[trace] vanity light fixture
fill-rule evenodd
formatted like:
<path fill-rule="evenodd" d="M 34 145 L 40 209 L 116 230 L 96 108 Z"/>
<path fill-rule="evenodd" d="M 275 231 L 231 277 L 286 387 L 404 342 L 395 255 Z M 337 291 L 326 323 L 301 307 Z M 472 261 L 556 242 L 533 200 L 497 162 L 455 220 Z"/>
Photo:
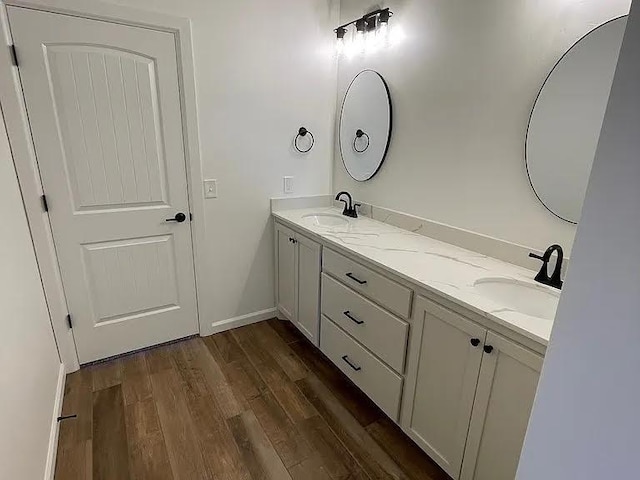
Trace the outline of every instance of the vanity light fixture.
<path fill-rule="evenodd" d="M 359 18 L 340 26 L 333 31 L 336 33 L 336 52 L 339 57 L 344 53 L 351 55 L 355 53 L 372 52 L 376 50 L 387 43 L 389 18 L 394 14 L 388 8 L 376 10 L 366 14 Z M 356 27 L 352 34 L 352 40 L 348 42 L 349 27 L 353 25 Z"/>

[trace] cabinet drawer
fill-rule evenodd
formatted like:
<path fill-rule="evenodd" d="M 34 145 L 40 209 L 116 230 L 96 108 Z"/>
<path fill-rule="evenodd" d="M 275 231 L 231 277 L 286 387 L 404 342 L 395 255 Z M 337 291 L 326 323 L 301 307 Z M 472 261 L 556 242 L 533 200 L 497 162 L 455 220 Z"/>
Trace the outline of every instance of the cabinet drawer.
<path fill-rule="evenodd" d="M 409 318 L 412 296 L 411 290 L 345 257 L 326 248 L 323 258 L 323 271 L 330 273 L 353 289 L 374 300 L 382 306 L 404 318 Z"/>
<path fill-rule="evenodd" d="M 322 278 L 322 313 L 328 317 L 344 330 L 369 349 L 376 355 L 399 373 L 403 373 L 408 333 L 408 324 L 394 316 L 372 302 L 323 273 Z"/>
<path fill-rule="evenodd" d="M 392 419 L 397 422 L 403 382 L 402 378 L 360 345 L 326 317 L 321 316 L 321 325 L 320 348 L 324 354 L 366 394 Z"/>

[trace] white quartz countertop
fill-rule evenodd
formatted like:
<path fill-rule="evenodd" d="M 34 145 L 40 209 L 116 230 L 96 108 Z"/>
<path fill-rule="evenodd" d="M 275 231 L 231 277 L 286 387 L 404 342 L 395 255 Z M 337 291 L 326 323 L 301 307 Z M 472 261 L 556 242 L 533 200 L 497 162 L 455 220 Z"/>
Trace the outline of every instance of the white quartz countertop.
<path fill-rule="evenodd" d="M 511 279 L 521 282 L 527 282 L 541 288 L 548 288 L 533 282 L 535 272 L 471 251 L 361 216 L 357 220 L 344 217 L 349 222 L 342 226 L 320 226 L 303 217 L 310 214 L 319 213 L 342 214 L 340 209 L 325 207 L 277 211 L 273 212 L 274 217 L 298 230 L 314 233 L 327 246 L 335 245 L 389 272 L 438 295 L 545 346 L 548 342 L 554 321 L 527 315 L 505 307 L 480 294 L 473 285 L 477 280 L 491 277 Z"/>

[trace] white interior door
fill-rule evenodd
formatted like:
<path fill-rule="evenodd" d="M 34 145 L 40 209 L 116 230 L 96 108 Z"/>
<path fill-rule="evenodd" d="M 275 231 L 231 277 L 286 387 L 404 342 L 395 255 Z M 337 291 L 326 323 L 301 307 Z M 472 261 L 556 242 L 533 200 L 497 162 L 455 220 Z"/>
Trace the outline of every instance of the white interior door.
<path fill-rule="evenodd" d="M 49 203 L 51 223 L 80 362 L 84 363 L 197 333 L 198 327 L 177 60 L 175 39 L 172 33 L 8 6 L 10 25 L 20 64 L 19 68 L 42 179 Z M 186 215 L 186 222 L 166 222 L 180 211 Z"/>

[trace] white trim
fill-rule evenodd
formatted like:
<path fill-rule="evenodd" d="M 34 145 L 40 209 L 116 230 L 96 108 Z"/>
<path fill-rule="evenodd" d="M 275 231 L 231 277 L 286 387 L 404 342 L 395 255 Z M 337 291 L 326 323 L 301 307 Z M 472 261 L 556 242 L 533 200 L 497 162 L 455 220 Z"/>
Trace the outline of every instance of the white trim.
<path fill-rule="evenodd" d="M 193 219 L 191 225 L 198 314 L 200 331 L 206 331 L 209 326 L 202 320 L 213 316 L 201 293 L 212 290 L 212 283 L 206 269 L 205 206 L 201 186 L 203 177 L 202 173 L 191 27 L 189 19 L 93 0 L 6 0 L 0 10 L 0 35 L 4 35 L 7 45 L 11 44 L 9 26 L 4 5 L 9 5 L 159 30 L 172 33 L 176 39 L 176 50 L 180 67 L 179 78 L 189 201 Z M 78 370 L 79 364 L 72 333 L 66 326 L 67 307 L 48 218 L 42 211 L 39 198 L 43 190 L 39 174 L 19 78 L 16 70 L 12 66 L 8 48 L 0 48 L 0 96 L 17 172 L 31 229 L 44 287 L 51 314 L 52 322 L 62 361 L 70 371 Z"/>
<path fill-rule="evenodd" d="M 226 331 L 232 329 L 237 328 L 270 319 L 278 316 L 278 312 L 276 308 L 272 308 L 263 310 L 217 322 L 211 323 L 206 332 L 201 331 L 201 336 L 206 336 Z"/>
<path fill-rule="evenodd" d="M 140 9 L 123 5 L 118 5 L 98 0 L 85 0 L 81 2 L 74 0 L 4 0 L 5 4 L 19 7 L 92 19 L 118 23 L 171 32 L 177 32 L 189 27 L 189 20 L 185 18 L 163 14 L 148 10 Z"/>
<path fill-rule="evenodd" d="M 58 418 L 61 414 L 63 405 L 64 391 L 66 377 L 65 364 L 60 364 L 55 401 L 54 404 L 48 451 L 44 480 L 53 480 L 54 478 L 58 446 L 59 428 Z"/>
<path fill-rule="evenodd" d="M 9 49 L 1 45 L 8 45 L 12 43 L 5 6 L 0 4 L 0 102 L 24 205 L 27 216 L 49 313 L 61 360 L 70 372 L 79 369 L 79 364 L 72 331 L 66 326 L 66 316 L 68 312 L 48 217 L 42 210 L 40 199 L 43 191 L 39 174 L 20 82 L 17 69 L 12 66 Z"/>

